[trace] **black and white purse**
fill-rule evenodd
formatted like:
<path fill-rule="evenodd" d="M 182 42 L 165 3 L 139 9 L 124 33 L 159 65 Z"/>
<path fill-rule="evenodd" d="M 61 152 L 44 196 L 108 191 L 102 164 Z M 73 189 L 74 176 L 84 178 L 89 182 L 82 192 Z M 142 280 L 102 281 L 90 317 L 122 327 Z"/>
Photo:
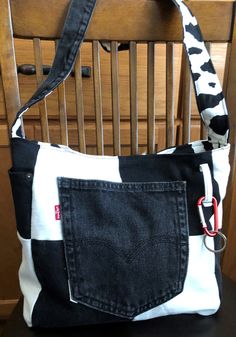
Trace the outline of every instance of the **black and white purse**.
<path fill-rule="evenodd" d="M 208 140 L 199 141 L 165 150 L 153 155 L 131 156 L 98 156 L 82 154 L 64 146 L 27 140 L 22 133 L 21 118 L 26 110 L 53 91 L 70 73 L 95 5 L 95 0 L 72 0 L 52 69 L 47 79 L 19 112 L 11 129 L 12 165 L 10 175 L 17 219 L 17 229 L 23 252 L 19 274 L 21 289 L 24 296 L 24 317 L 28 326 L 49 327 L 71 326 L 109 322 L 145 320 L 161 316 L 185 313 L 213 314 L 219 309 L 221 293 L 221 276 L 219 254 L 226 240 L 222 233 L 222 201 L 225 195 L 229 172 L 228 115 L 223 93 L 196 20 L 182 0 L 173 0 L 182 16 L 185 46 L 190 63 L 199 111 L 208 133 Z"/>

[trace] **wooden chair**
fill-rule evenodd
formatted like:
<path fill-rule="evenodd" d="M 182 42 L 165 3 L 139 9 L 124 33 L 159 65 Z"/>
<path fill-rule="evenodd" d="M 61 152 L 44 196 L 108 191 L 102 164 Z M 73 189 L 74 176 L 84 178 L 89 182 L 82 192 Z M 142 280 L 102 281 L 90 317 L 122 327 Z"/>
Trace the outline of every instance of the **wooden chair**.
<path fill-rule="evenodd" d="M 39 117 L 33 113 L 24 119 L 26 134 L 29 130 L 29 137 L 41 137 L 43 141 L 57 142 L 74 146 L 82 152 L 95 152 L 90 146 L 90 132 L 96 134 L 96 154 L 104 154 L 106 142 L 110 144 L 110 151 L 115 155 L 127 153 L 136 154 L 144 150 L 149 153 L 155 152 L 161 138 L 165 138 L 164 146 L 189 142 L 191 138 L 191 121 L 195 118 L 191 116 L 191 81 L 186 59 L 183 54 L 176 112 L 174 97 L 174 44 L 182 42 L 182 30 L 179 15 L 170 1 L 124 0 L 99 0 L 86 36 L 86 41 L 91 44 L 92 56 L 93 96 L 95 115 L 87 115 L 82 101 L 87 97 L 82 92 L 84 85 L 81 74 L 81 54 L 78 56 L 74 71 L 75 75 L 75 113 L 71 116 L 66 111 L 66 88 L 67 84 L 63 83 L 58 90 L 58 116 L 49 112 L 46 99 L 39 104 Z M 14 44 L 14 38 L 33 40 L 37 83 L 42 82 L 42 63 L 41 40 L 58 40 L 70 0 L 58 0 L 54 2 L 30 0 L 0 0 L 1 28 L 1 71 L 7 120 L 10 126 L 21 105 Z M 209 44 L 217 42 L 227 43 L 227 52 L 223 87 L 230 113 L 231 131 L 231 160 L 232 170 L 225 207 L 225 230 L 228 237 L 228 244 L 222 264 L 224 273 L 236 281 L 236 233 L 234 229 L 234 209 L 233 204 L 236 199 L 235 165 L 236 121 L 236 107 L 235 103 L 236 91 L 236 30 L 234 1 L 192 1 L 188 4 L 198 19 L 205 39 Z M 158 115 L 155 102 L 156 92 L 155 70 L 157 49 L 155 45 L 166 44 L 166 104 L 164 116 Z M 111 78 L 111 115 L 103 115 L 103 108 L 100 41 L 110 41 L 111 51 L 110 56 Z M 146 116 L 138 113 L 138 84 L 137 51 L 140 44 L 147 44 L 147 101 Z M 128 58 L 129 86 L 129 115 L 122 116 L 120 95 L 121 91 L 118 46 L 121 41 L 129 44 Z M 20 320 L 18 308 L 3 336 L 17 335 L 32 336 L 44 336 L 44 332 L 26 332 L 21 324 L 21 332 L 12 330 L 11 326 Z M 128 146 L 128 151 L 122 151 L 123 140 Z M 225 281 L 235 295 L 234 285 Z M 235 304 L 230 302 L 230 310 L 236 310 Z M 223 336 L 223 328 L 219 325 L 221 333 L 214 336 Z M 204 137 L 204 130 L 202 126 L 200 134 Z M 95 330 L 94 335 L 99 336 L 100 332 Z M 196 332 L 192 331 L 191 336 L 197 336 Z M 91 124 L 96 126 L 91 132 Z M 231 296 L 229 294 L 226 301 L 230 301 Z M 223 310 L 228 310 L 226 302 Z M 137 330 L 132 335 L 140 335 Z M 213 336 L 207 333 L 200 336 Z M 122 334 L 126 334 L 124 328 L 122 328 Z M 154 335 L 152 328 L 149 335 Z M 178 326 L 178 318 L 174 326 Z M 165 336 L 163 328 L 161 336 Z M 33 122 L 34 128 L 29 127 Z M 183 329 L 182 332 L 181 336 L 185 336 Z M 45 336 L 52 334 L 45 332 Z M 231 326 L 235 324 L 232 319 Z M 191 321 L 187 320 L 189 326 Z M 148 131 L 143 132 L 142 128 Z"/>

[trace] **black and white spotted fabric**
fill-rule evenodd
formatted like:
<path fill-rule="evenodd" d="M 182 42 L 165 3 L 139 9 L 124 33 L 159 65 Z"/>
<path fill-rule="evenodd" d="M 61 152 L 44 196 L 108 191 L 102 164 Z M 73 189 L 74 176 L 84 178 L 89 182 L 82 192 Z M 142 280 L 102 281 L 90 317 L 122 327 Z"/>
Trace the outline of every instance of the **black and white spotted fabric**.
<path fill-rule="evenodd" d="M 197 201 L 201 196 L 206 196 L 204 211 L 208 228 L 214 228 L 214 217 L 211 205 L 212 195 L 217 199 L 219 216 L 219 227 L 222 227 L 222 202 L 225 196 L 229 173 L 228 114 L 221 87 L 203 40 L 196 20 L 182 0 L 173 1 L 179 9 L 183 21 L 184 43 L 188 54 L 195 87 L 199 111 L 208 131 L 208 139 L 165 150 L 154 155 L 132 156 L 127 157 L 86 155 L 73 150 L 66 146 L 30 141 L 24 138 L 21 126 L 21 118 L 25 111 L 56 88 L 72 69 L 77 52 L 84 35 L 95 5 L 95 0 L 73 0 L 71 4 L 62 36 L 51 72 L 46 80 L 29 101 L 18 113 L 12 128 L 11 141 L 13 166 L 10 175 L 16 212 L 18 236 L 22 246 L 22 262 L 19 273 L 21 289 L 24 296 L 24 317 L 28 326 L 50 327 L 71 326 L 131 320 L 135 321 L 182 313 L 214 314 L 219 308 L 221 299 L 221 277 L 219 256 L 207 250 L 203 242 L 204 235 L 197 208 Z M 220 238 L 207 238 L 208 246 L 213 249 L 220 248 Z"/>

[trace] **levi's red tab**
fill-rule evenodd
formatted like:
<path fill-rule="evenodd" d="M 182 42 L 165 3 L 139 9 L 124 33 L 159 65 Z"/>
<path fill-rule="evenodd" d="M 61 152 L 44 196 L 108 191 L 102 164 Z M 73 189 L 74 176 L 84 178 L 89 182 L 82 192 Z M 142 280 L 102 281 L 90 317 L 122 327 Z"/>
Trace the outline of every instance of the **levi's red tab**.
<path fill-rule="evenodd" d="M 60 205 L 56 205 L 54 206 L 55 214 L 55 220 L 61 220 L 61 214 Z"/>

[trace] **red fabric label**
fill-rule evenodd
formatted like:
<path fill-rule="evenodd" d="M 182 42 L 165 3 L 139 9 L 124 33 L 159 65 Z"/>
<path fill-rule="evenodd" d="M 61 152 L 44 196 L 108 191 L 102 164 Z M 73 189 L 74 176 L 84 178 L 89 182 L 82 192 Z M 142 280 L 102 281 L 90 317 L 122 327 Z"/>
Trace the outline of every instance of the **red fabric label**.
<path fill-rule="evenodd" d="M 60 220 L 61 218 L 60 205 L 56 205 L 54 206 L 55 214 L 55 220 Z"/>

